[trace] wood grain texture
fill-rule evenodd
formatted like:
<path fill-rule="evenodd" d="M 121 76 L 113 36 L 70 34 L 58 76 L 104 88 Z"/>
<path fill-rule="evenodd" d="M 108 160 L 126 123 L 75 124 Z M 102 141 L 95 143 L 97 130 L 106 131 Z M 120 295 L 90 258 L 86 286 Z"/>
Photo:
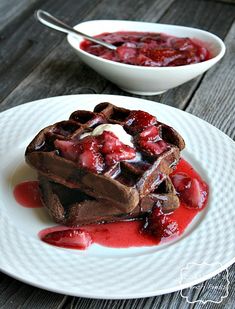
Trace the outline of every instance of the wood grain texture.
<path fill-rule="evenodd" d="M 235 12 L 235 6 L 232 5 L 219 3 L 211 1 L 203 1 L 199 0 L 195 1 L 190 1 L 190 6 L 188 1 L 179 0 L 177 9 L 174 4 L 161 21 L 166 23 L 168 19 L 175 24 L 179 24 L 187 26 L 199 28 L 213 33 L 224 39 L 232 24 L 234 20 Z M 160 97 L 160 102 L 176 107 L 183 109 L 185 109 L 191 98 L 196 90 L 200 85 L 203 81 L 204 76 L 208 74 L 208 72 L 203 75 L 179 87 L 167 92 Z M 174 18 L 177 14 L 177 19 Z"/>
<path fill-rule="evenodd" d="M 221 298 L 220 297 L 221 295 L 225 295 L 225 285 L 227 284 L 226 279 L 222 279 L 222 276 L 226 276 L 226 272 L 225 271 L 220 274 L 221 278 L 219 280 L 213 279 L 205 281 L 204 283 L 200 285 L 201 287 L 198 292 L 198 299 L 201 299 L 205 301 L 207 300 L 211 300 L 216 302 L 220 302 Z M 216 304 L 211 302 L 207 302 L 206 304 L 199 303 L 196 303 L 194 308 L 197 309 L 215 309 L 213 308 L 220 309 L 230 309 L 234 308 L 235 296 L 235 264 L 229 268 L 228 271 L 228 277 L 229 281 L 228 290 L 228 297 L 224 298 L 221 303 Z"/>
<path fill-rule="evenodd" d="M 2 102 L 0 105 L 1 110 L 32 100 L 36 99 L 64 94 L 87 93 L 107 93 L 129 95 L 101 77 L 91 69 L 81 63 L 76 55 L 67 45 L 64 39 L 55 49 L 51 51 L 47 57 L 24 79 L 19 84 Z M 206 29 L 218 34 L 223 37 L 229 28 L 235 13 L 235 8 L 230 5 L 200 1 L 192 1 L 189 7 L 185 1 L 179 0 L 175 1 L 173 5 L 169 1 L 169 7 L 163 6 L 161 1 L 136 1 L 134 7 L 131 0 L 120 3 L 115 2 L 110 5 L 109 1 L 105 0 L 99 5 L 93 8 L 88 17 L 83 16 L 83 20 L 90 19 L 111 18 L 116 19 L 121 17 L 127 19 L 143 19 L 147 21 L 157 21 L 161 13 L 160 22 L 186 25 L 190 25 Z M 175 89 L 169 91 L 161 96 L 144 97 L 140 97 L 159 101 L 174 106 L 181 108 L 185 108 L 194 92 L 200 84 L 202 76 Z M 8 78 L 10 85 L 5 87 L 9 90 L 12 85 Z M 153 12 L 157 12 L 155 20 Z M 119 13 L 125 12 L 125 16 Z M 218 17 L 220 23 L 216 22 Z M 106 6 L 107 10 L 103 11 Z M 201 16 L 200 20 L 197 16 Z M 16 82 L 14 77 L 13 82 Z"/>
<path fill-rule="evenodd" d="M 9 0 L 7 1 L 0 1 L 0 31 L 1 31 L 7 26 L 10 24 L 15 24 L 16 21 L 21 20 L 22 22 L 22 17 L 25 16 L 26 12 L 28 12 L 37 5 L 38 5 L 43 1 L 37 0 L 23 0 L 19 1 L 13 0 Z"/>
<path fill-rule="evenodd" d="M 64 39 L 61 44 L 57 45 L 55 49 L 47 55 L 33 71 L 25 78 L 22 76 L 22 72 L 17 72 L 18 76 L 11 81 L 9 74 L 6 74 L 9 85 L 4 81 L 6 77 L 4 73 L 3 80 L 4 86 L 2 90 L 2 95 L 8 91 L 11 93 L 1 102 L 0 106 L 1 110 L 32 100 L 53 96 L 65 94 L 90 93 L 102 93 L 108 82 L 103 78 L 82 63 Z M 152 12 L 149 8 L 153 8 L 159 16 L 165 12 L 167 6 L 162 4 L 161 0 L 156 1 L 150 0 L 145 1 L 139 0 L 134 3 L 130 0 L 119 3 L 117 0 L 110 5 L 110 0 L 104 0 L 99 5 L 95 6 L 91 12 L 87 15 L 83 15 L 83 19 L 116 19 L 120 18 L 127 19 L 136 19 L 147 18 L 148 11 L 152 20 Z M 30 47 L 30 57 L 34 58 L 41 53 L 41 47 L 32 51 L 33 47 Z M 17 78 L 23 79 L 14 90 L 11 88 Z M 34 35 L 30 32 L 28 35 L 31 41 Z M 39 25 L 42 32 L 48 31 L 40 25 Z M 53 34 L 61 37 L 61 35 L 53 32 Z M 33 20 L 32 28 L 36 27 Z M 122 16 L 119 12 L 123 12 Z M 22 62 L 22 58 L 18 61 Z M 172 3 L 169 1 L 169 5 Z"/>
<path fill-rule="evenodd" d="M 23 283 L 11 278 L 4 274 L 0 274 L 2 279 L 0 285 L 0 308 L 3 309 L 26 308 L 40 309 L 44 308 L 46 309 L 49 308 L 61 308 L 64 304 L 67 298 L 67 296 L 59 294 L 49 292 L 44 290 L 38 289 Z"/>
<path fill-rule="evenodd" d="M 190 6 L 188 1 L 180 0 L 176 0 L 165 13 L 162 18 L 158 21 L 162 23 L 176 24 L 204 29 L 213 33 L 219 36 L 223 39 L 230 28 L 235 16 L 235 6 L 218 3 L 211 1 L 206 1 L 196 0 L 190 1 Z M 164 103 L 184 110 L 196 90 L 200 85 L 203 79 L 204 75 L 203 75 L 183 85 L 168 91 L 160 96 L 137 96 L 143 98 Z M 107 87 L 105 88 L 104 93 L 122 94 L 123 95 L 135 96 L 127 93 L 121 90 L 111 83 L 107 83 Z"/>
<path fill-rule="evenodd" d="M 234 23 L 225 40 L 226 50 L 226 54 L 222 61 L 207 73 L 201 85 L 195 93 L 187 109 L 191 113 L 205 120 L 219 128 L 232 138 L 235 139 L 235 89 L 235 39 L 235 23 Z"/>
<path fill-rule="evenodd" d="M 0 101 L 10 93 L 42 60 L 64 39 L 64 35 L 47 29 L 37 22 L 33 14 L 28 18 L 23 20 L 21 25 L 17 30 L 11 29 L 12 33 L 7 30 L 2 35 L 1 42 L 5 46 L 0 51 L 0 63 L 1 61 L 0 74 L 1 85 L 0 92 Z M 41 6 L 42 9 L 50 11 L 59 16 L 66 21 L 70 21 L 72 25 L 82 20 L 84 16 L 88 16 L 92 9 L 103 2 L 98 0 L 88 1 L 83 0 L 77 1 L 71 0 L 67 1 L 59 0 L 56 1 L 50 0 Z M 73 6 L 75 2 L 77 6 Z"/>

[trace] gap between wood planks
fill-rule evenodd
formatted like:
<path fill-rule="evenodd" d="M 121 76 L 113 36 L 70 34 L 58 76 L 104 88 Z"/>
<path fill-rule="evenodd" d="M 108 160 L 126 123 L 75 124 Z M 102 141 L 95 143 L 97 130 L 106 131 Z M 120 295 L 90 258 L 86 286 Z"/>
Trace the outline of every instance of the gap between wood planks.
<path fill-rule="evenodd" d="M 216 7 L 213 7 L 214 3 L 203 3 L 203 7 L 198 7 L 198 3 L 194 1 L 192 4 L 192 9 L 195 10 L 195 17 L 190 21 L 192 26 L 207 29 L 218 34 L 222 37 L 226 36 L 230 28 L 234 18 L 229 17 L 230 6 L 234 12 L 234 8 L 230 5 L 226 6 L 226 10 L 223 12 L 223 7 L 218 2 Z M 157 101 L 185 110 L 189 106 L 192 99 L 202 83 L 207 73 L 203 73 L 205 74 L 195 79 L 176 88 L 172 89 L 168 91 L 164 94 L 159 96 L 153 96 L 149 97 L 145 96 L 136 96 L 143 98 Z M 182 1 L 175 1 L 171 6 L 171 10 L 168 8 L 169 14 L 164 13 L 164 17 L 161 18 L 160 21 L 167 22 L 170 20 L 177 24 L 181 20 L 188 20 L 192 13 L 192 11 L 190 15 L 190 9 L 187 9 Z M 115 85 L 110 86 L 107 82 L 105 89 L 101 92 L 107 93 L 111 93 L 111 90 L 115 94 L 120 94 L 127 95 L 122 91 L 117 89 Z M 224 19 L 224 16 L 228 22 L 223 29 L 219 26 Z M 175 18 L 175 13 L 174 9 L 176 5 L 178 5 L 177 12 L 178 18 Z M 203 17 L 199 22 L 198 17 L 201 13 Z M 214 14 L 209 10 L 213 8 Z M 188 11 L 188 13 L 182 13 L 183 11 Z M 181 14 L 178 11 L 182 8 Z M 219 63 L 215 66 L 218 67 Z"/>
<path fill-rule="evenodd" d="M 37 75 L 38 71 L 45 61 L 54 55 L 56 57 L 57 50 L 65 50 L 65 46 L 68 49 L 64 41 L 60 45 L 61 41 L 58 38 L 58 33 L 56 36 L 56 42 L 51 42 L 53 38 L 50 38 L 50 45 L 52 49 L 48 48 L 49 52 L 40 51 L 39 56 L 35 55 L 35 47 L 32 53 L 29 52 L 28 54 L 36 59 L 36 64 L 31 64 L 31 68 L 27 63 L 27 59 L 23 58 L 23 63 L 26 67 L 25 72 L 22 77 L 20 75 L 18 62 L 17 65 L 18 71 L 16 77 L 13 74 L 12 70 L 12 62 L 8 66 L 11 71 L 3 74 L 2 83 L 4 83 L 4 77 L 7 84 L 6 75 L 9 80 L 13 75 L 16 80 L 11 81 L 2 91 L 2 99 L 1 110 L 5 105 L 5 109 L 13 106 L 11 103 L 7 106 L 9 102 L 12 99 L 11 96 L 15 89 L 19 89 L 29 78 L 31 74 L 34 78 Z M 166 2 L 162 3 L 161 0 L 157 0 L 153 4 L 151 0 L 143 4 L 140 0 L 135 3 L 135 8 L 130 6 L 131 1 L 126 2 L 121 6 L 122 11 L 125 11 L 125 15 L 124 15 L 126 19 L 136 19 L 146 18 L 143 16 L 147 16 L 150 21 L 155 19 L 157 15 L 159 19 L 165 10 L 170 4 L 173 0 L 168 1 L 166 6 Z M 119 17 L 119 6 L 113 6 L 114 12 L 107 12 L 103 16 L 103 7 L 106 7 L 108 1 L 101 1 L 89 14 L 85 14 L 83 18 L 84 20 L 95 18 L 109 18 L 111 13 L 114 20 Z M 49 91 L 53 94 L 48 96 L 60 95 L 65 93 L 63 93 L 63 87 L 62 90 L 56 93 L 51 91 Z M 30 82 L 29 87 L 25 90 L 29 92 L 32 87 L 33 83 Z M 51 36 L 52 31 L 46 30 L 50 36 Z M 73 64 L 71 56 L 69 55 L 68 58 Z M 13 95 L 15 99 L 16 98 L 21 96 Z M 98 82 L 103 78 L 97 78 Z M 26 91 L 20 91 L 20 94 L 22 94 Z M 30 98 L 23 101 L 25 102 L 32 98 Z M 45 36 L 41 35 L 41 40 Z M 63 48 L 57 48 L 59 45 Z M 99 94 L 100 93 L 103 88 L 99 90 Z M 53 61 L 51 61 L 52 67 L 53 65 Z M 72 55 L 72 50 L 69 49 Z M 126 4 L 128 7 L 124 8 Z M 104 80 L 105 84 L 108 82 Z M 40 31 L 37 29 L 37 33 Z M 66 69 L 62 72 L 66 72 Z M 69 94 L 71 93 L 69 90 Z"/>
<path fill-rule="evenodd" d="M 36 21 L 32 15 L 22 23 L 16 31 L 2 40 L 2 44 L 5 43 L 4 48 L 1 49 L 0 56 L 2 59 L 1 73 L 2 71 L 1 82 L 2 86 L 1 93 L 2 101 L 39 65 L 51 52 L 53 50 L 60 44 L 63 39 L 63 36 L 49 30 L 45 28 Z M 97 7 L 98 3 L 102 3 L 103 1 L 96 0 L 88 3 L 84 0 L 79 2 L 79 5 L 76 6 L 76 10 L 71 12 L 71 7 L 73 0 L 65 2 L 62 0 L 48 1 L 42 7 L 43 9 L 55 12 L 55 14 L 60 14 L 59 11 L 66 15 L 64 19 L 65 21 L 69 18 L 71 18 L 73 23 L 75 20 L 82 21 L 83 16 L 88 17 L 94 6 Z M 31 48 L 25 49 L 28 45 L 28 40 L 30 39 L 32 43 Z M 47 47 L 42 43 L 45 38 L 48 42 Z M 25 52 L 23 55 L 21 49 Z M 14 53 L 10 52 L 14 49 Z M 22 58 L 18 56 L 22 54 Z M 33 8 L 31 12 L 33 13 Z"/>
<path fill-rule="evenodd" d="M 2 0 L 1 0 L 0 5 L 0 38 L 3 39 L 2 35 L 4 31 L 4 37 L 9 36 L 14 32 L 16 31 L 21 24 L 23 20 L 27 19 L 30 15 L 31 16 L 33 11 L 41 6 L 46 0 L 25 0 L 19 1 L 15 6 L 14 4 L 15 0 L 10 0 L 7 4 Z"/>
<path fill-rule="evenodd" d="M 160 21 L 167 22 L 172 21 L 177 24 L 181 20 L 185 20 L 187 25 L 190 18 L 190 23 L 194 26 L 205 28 L 211 28 L 211 24 L 216 20 L 217 20 L 222 8 L 221 4 L 217 4 L 214 8 L 214 4 L 208 3 L 201 1 L 202 6 L 198 7 L 198 3 L 192 2 L 191 8 L 186 7 L 183 1 L 177 1 L 172 2 L 168 2 L 168 5 L 160 16 L 160 11 L 163 10 L 162 3 L 155 4 L 154 15 L 152 11 L 147 13 L 148 20 L 153 21 L 157 21 L 160 17 Z M 197 81 L 193 80 L 193 81 L 182 86 L 176 91 L 174 89 L 170 91 L 165 95 L 156 98 L 163 98 L 163 102 L 171 105 L 172 95 L 185 94 L 183 99 L 188 98 L 190 99 L 186 99 L 187 104 L 192 96 L 192 93 L 197 85 Z M 33 70 L 33 72 L 47 59 L 47 55 L 50 56 L 59 44 L 60 44 L 61 40 L 60 42 L 54 46 L 46 56 L 41 62 L 31 68 L 27 73 L 23 80 L 22 79 L 14 85 L 10 92 L 3 100 L 2 107 L 7 105 L 8 101 L 11 102 L 11 94 L 22 82 L 22 85 Z M 216 31 L 223 37 L 228 27 L 227 23 L 221 30 L 217 23 L 212 31 Z M 230 10 L 228 10 L 229 5 L 224 7 L 226 8 L 225 13 L 226 20 L 231 19 L 231 15 Z M 110 83 L 106 82 L 104 88 L 98 91 L 102 93 L 106 91 L 110 88 Z M 176 97 L 177 107 L 184 108 L 185 101 L 178 103 Z M 201 19 L 207 21 L 202 21 L 197 19 L 200 14 L 205 17 Z M 214 13 L 208 14 L 203 12 L 212 10 L 213 7 Z M 57 92 L 53 93 L 52 91 L 52 95 L 59 95 L 64 92 Z M 155 13 L 156 9 L 158 15 L 158 19 L 154 18 Z M 195 10 L 195 17 L 189 18 Z M 120 95 L 120 89 L 116 92 Z M 217 18 L 213 18 L 210 16 L 217 16 Z M 157 5 L 161 9 L 157 10 Z M 97 13 L 96 11 L 94 16 L 96 17 Z M 90 17 L 88 18 L 92 18 L 92 12 Z M 101 4 L 101 7 L 104 2 L 104 0 Z M 110 90 L 115 93 L 113 89 Z M 100 13 L 98 9 L 98 15 Z M 152 99 L 149 96 L 148 99 Z M 177 9 L 177 15 L 176 12 L 176 7 Z M 85 19 L 88 17 L 86 15 Z M 81 90 L 83 93 L 85 92 Z"/>
<path fill-rule="evenodd" d="M 205 78 L 207 73 L 206 71 L 201 77 L 199 77 L 198 83 L 196 85 L 195 89 L 193 90 L 191 94 L 188 98 L 183 109 L 184 110 L 186 110 L 189 106 L 191 102 L 191 101 L 200 87 L 202 83 L 202 82 Z M 224 41 L 225 43 L 229 35 L 229 32 L 228 32 L 224 39 Z M 233 24 L 233 20 L 230 24 L 229 30 L 230 29 L 231 29 Z"/>
<path fill-rule="evenodd" d="M 179 22 L 176 20 L 181 20 L 181 18 L 186 21 L 186 23 L 189 23 L 189 18 L 190 14 L 179 15 L 179 11 L 184 4 L 182 1 L 175 1 L 175 2 L 167 7 L 164 12 L 161 16 L 161 21 L 165 22 L 169 20 L 172 20 L 177 23 Z M 186 96 L 186 97 L 190 97 L 192 90 L 193 92 L 196 86 L 197 88 L 197 83 L 195 80 L 191 83 L 192 87 L 187 87 L 191 89 L 188 91 L 184 91 Z M 15 87 L 11 89 L 11 93 L 5 97 L 4 102 L 2 105 L 3 107 L 7 101 L 7 100 L 13 91 L 13 89 L 17 88 L 19 84 L 23 83 L 24 80 L 26 80 L 26 77 L 24 79 L 19 81 L 19 83 L 15 85 Z M 197 9 L 198 4 L 194 1 L 194 3 L 192 6 L 197 14 L 196 17 L 202 13 L 203 11 L 202 9 L 200 10 Z M 210 22 L 208 25 L 208 19 L 209 21 L 213 21 L 216 19 L 210 18 L 206 18 L 206 23 L 204 22 L 200 22 L 199 27 L 201 23 L 205 26 L 206 24 L 206 28 L 210 28 Z M 221 6 L 219 3 L 214 10 L 214 14 L 218 15 L 221 10 Z M 212 8 L 210 4 L 201 2 L 205 8 L 204 10 L 208 10 Z M 39 63 L 39 64 L 35 66 L 28 72 L 26 76 L 28 76 L 29 76 L 32 71 L 36 71 L 36 69 L 42 62 Z M 175 19 L 174 10 L 178 5 L 178 17 L 182 17 Z M 191 22 L 191 18 L 190 20 L 190 24 L 192 21 L 193 25 L 194 25 L 198 26 L 197 21 L 198 20 L 194 18 Z M 220 32 L 224 36 L 225 28 L 229 26 L 225 25 L 222 30 L 219 30 L 219 34 Z M 107 84 L 106 85 L 101 91 L 102 92 L 106 91 L 106 89 L 110 87 L 110 86 L 111 85 Z M 157 20 L 153 18 L 153 13 L 149 13 L 151 16 L 151 20 L 155 21 Z M 182 11 L 184 12 L 187 7 L 183 6 Z M 57 93 L 53 94 L 52 92 L 52 95 L 59 95 L 62 93 Z M 169 96 L 167 95 L 162 97 L 164 98 L 168 98 Z M 54 47 L 50 53 L 48 54 L 52 54 L 52 51 L 56 48 Z M 171 90 L 173 91 L 167 93 L 174 93 L 175 90 Z M 178 106 L 182 108 L 184 107 L 184 103 L 182 103 L 182 107 Z M 228 9 L 225 13 L 228 15 Z M 182 87 L 178 89 L 183 89 L 184 85 Z M 218 24 L 217 26 L 216 30 L 218 30 Z M 43 62 L 46 58 L 44 56 Z M 206 14 L 204 17 L 208 17 Z M 163 103 L 167 103 L 166 99 L 165 102 Z M 170 14 L 165 13 L 170 12 Z M 61 43 L 57 43 L 59 44 L 55 46 L 57 46 Z M 171 11 L 172 11 L 174 12 L 172 14 Z M 225 7 L 228 8 L 228 6 Z M 180 91 L 177 92 L 180 93 Z M 150 99 L 150 97 L 147 98 Z M 169 102 L 171 101 L 170 99 Z"/>

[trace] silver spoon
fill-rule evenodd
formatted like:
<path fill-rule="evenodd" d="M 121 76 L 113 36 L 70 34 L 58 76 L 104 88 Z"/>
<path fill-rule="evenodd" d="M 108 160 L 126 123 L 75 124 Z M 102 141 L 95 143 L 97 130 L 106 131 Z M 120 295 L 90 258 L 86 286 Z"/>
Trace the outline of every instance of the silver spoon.
<path fill-rule="evenodd" d="M 52 16 L 52 15 L 45 11 L 41 10 L 37 10 L 36 13 L 36 18 L 43 24 L 49 27 L 62 32 L 73 35 L 74 36 L 81 36 L 87 39 L 88 40 L 98 44 L 112 50 L 116 50 L 118 48 L 117 47 L 111 44 L 107 43 L 103 41 L 80 32 L 71 27 L 60 20 Z"/>

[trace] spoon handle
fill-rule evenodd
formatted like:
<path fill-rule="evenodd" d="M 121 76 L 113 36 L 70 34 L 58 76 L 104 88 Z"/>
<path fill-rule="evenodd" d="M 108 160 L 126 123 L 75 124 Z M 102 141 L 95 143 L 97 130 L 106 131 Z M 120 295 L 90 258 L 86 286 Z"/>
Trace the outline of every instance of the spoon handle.
<path fill-rule="evenodd" d="M 45 11 L 41 10 L 37 10 L 36 13 L 36 18 L 43 24 L 49 27 L 62 32 L 73 35 L 74 36 L 81 36 L 87 39 L 88 40 L 108 48 L 114 50 L 117 48 L 113 45 L 100 40 L 83 33 L 80 32 L 56 18 L 49 13 Z"/>

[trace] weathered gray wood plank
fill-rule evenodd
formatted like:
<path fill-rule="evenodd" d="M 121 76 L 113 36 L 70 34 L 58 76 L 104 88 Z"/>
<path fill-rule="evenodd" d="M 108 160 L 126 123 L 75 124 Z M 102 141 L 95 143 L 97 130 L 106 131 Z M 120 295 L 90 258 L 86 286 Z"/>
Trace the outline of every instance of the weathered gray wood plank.
<path fill-rule="evenodd" d="M 0 308 L 3 309 L 11 308 L 9 309 L 20 308 L 35 308 L 33 309 L 42 308 L 61 308 L 64 304 L 67 298 L 67 296 L 59 294 L 49 292 L 44 290 L 38 289 L 18 281 L 9 277 L 4 274 L 1 274 L 2 280 L 0 283 Z"/>
<path fill-rule="evenodd" d="M 181 16 L 179 16 L 179 20 L 173 23 L 181 24 L 181 18 L 185 21 L 182 24 L 183 25 L 200 28 L 205 30 L 210 31 L 218 36 L 223 39 L 226 35 L 232 24 L 234 20 L 235 12 L 235 6 L 230 4 L 226 5 L 218 2 L 210 1 L 202 1 L 198 1 L 190 2 L 185 1 L 181 1 L 181 11 L 179 8 L 178 12 L 182 11 L 181 12 Z M 173 90 L 162 95 L 160 101 L 164 103 L 171 102 L 170 105 L 178 107 L 184 109 L 194 92 L 199 85 L 203 76 L 200 77 Z M 175 17 L 175 12 L 173 8 L 173 10 L 169 10 L 168 15 L 164 17 L 163 22 L 167 19 L 171 20 Z M 186 9 L 188 13 L 186 18 L 184 13 L 183 13 Z"/>
<path fill-rule="evenodd" d="M 63 42 L 52 51 L 41 64 L 18 85 L 2 102 L 0 106 L 1 110 L 32 100 L 47 97 L 64 94 L 87 93 L 101 93 L 108 82 L 82 63 L 68 45 L 64 39 Z M 162 0 L 155 1 L 149 0 L 144 2 L 139 0 L 134 3 L 130 0 L 123 2 L 113 2 L 111 6 L 109 0 L 104 0 L 101 4 L 96 6 L 84 19 L 100 19 L 111 18 L 116 19 L 120 18 L 131 19 L 139 19 L 143 18 L 147 19 L 148 13 L 151 20 L 153 17 L 153 12 L 150 8 L 154 9 L 158 15 L 163 14 L 167 7 L 166 4 L 162 5 Z M 6 85 L 6 91 L 12 85 L 10 80 L 10 85 Z M 39 54 L 36 49 L 31 57 L 35 57 L 34 53 Z M 40 24 L 42 33 L 45 30 Z M 120 11 L 126 14 L 120 15 Z M 44 45 L 42 40 L 42 45 Z"/>
<path fill-rule="evenodd" d="M 48 30 L 36 21 L 32 14 L 30 17 L 23 20 L 21 25 L 16 29 L 4 30 L 0 39 L 0 44 L 5 47 L 0 49 L 0 79 L 1 83 L 0 94 L 0 101 L 12 91 L 20 81 L 26 77 L 64 38 L 63 34 L 59 34 L 53 31 Z M 55 1 L 49 0 L 42 5 L 41 8 L 52 12 L 65 20 L 70 20 L 71 24 L 81 21 L 86 16 L 88 16 L 92 9 L 98 5 L 101 5 L 102 1 L 97 0 L 89 1 L 82 0 L 78 1 L 70 0 L 66 1 L 60 0 Z"/>
<path fill-rule="evenodd" d="M 235 12 L 235 6 L 228 4 L 223 4 L 218 2 L 210 1 L 189 1 L 191 2 L 181 0 L 181 10 L 179 7 L 177 12 L 181 12 L 178 20 L 173 22 L 176 24 L 181 24 L 187 26 L 199 28 L 209 31 L 217 35 L 223 39 L 226 35 L 230 28 L 234 20 Z M 173 89 L 172 91 L 162 95 L 160 101 L 164 103 L 171 102 L 170 105 L 184 109 L 189 101 L 194 92 L 200 84 L 203 76 L 200 77 L 190 82 L 185 84 L 178 88 Z M 171 20 L 175 17 L 174 5 L 173 9 L 168 11 L 168 15 L 164 17 L 163 22 L 166 22 L 166 20 Z M 187 17 L 183 12 L 187 9 Z M 183 18 L 183 23 L 180 22 Z"/>
<path fill-rule="evenodd" d="M 234 23 L 225 41 L 226 46 L 227 48 L 225 57 L 222 59 L 221 63 L 210 70 L 206 75 L 201 85 L 195 93 L 187 109 L 191 113 L 201 118 L 206 120 L 220 129 L 232 138 L 235 139 L 235 77 L 235 60 L 234 56 L 235 52 L 235 23 Z"/>
<path fill-rule="evenodd" d="M 221 303 L 217 304 L 210 302 L 208 302 L 205 304 L 199 302 L 195 304 L 194 308 L 197 309 L 215 309 L 213 308 L 220 309 L 230 309 L 234 308 L 235 296 L 235 263 L 233 266 L 228 269 L 228 278 L 230 282 L 228 288 L 228 297 L 224 298 Z M 204 300 L 204 301 L 208 300 L 212 300 L 217 302 L 221 300 L 219 296 L 224 295 L 225 289 L 226 280 L 222 279 L 221 280 L 213 281 L 213 279 L 203 282 L 202 287 L 198 295 L 198 299 Z M 225 270 L 222 274 L 226 275 Z"/>
<path fill-rule="evenodd" d="M 43 1 L 41 0 L 23 0 L 19 1 L 13 0 L 9 0 L 7 1 L 0 1 L 0 31 L 1 31 L 8 25 L 12 23 L 13 23 L 20 18 L 25 15 L 25 13 L 35 7 L 35 3 L 37 5 Z"/>
<path fill-rule="evenodd" d="M 177 24 L 187 26 L 199 28 L 209 31 L 219 36 L 223 39 L 230 28 L 235 16 L 235 6 L 233 5 L 219 3 L 211 1 L 198 1 L 194 0 L 189 2 L 182 0 L 177 0 L 172 4 L 170 8 L 159 21 L 162 23 Z M 204 77 L 201 76 L 179 87 L 173 89 L 159 96 L 150 96 L 146 97 L 142 96 L 137 96 L 143 98 L 158 101 L 181 109 L 185 108 Z M 104 92 L 108 93 L 128 95 L 109 82 Z M 217 64 L 218 67 L 221 64 Z"/>
<path fill-rule="evenodd" d="M 24 80 L 2 101 L 1 106 L 2 110 L 21 103 L 38 98 L 71 93 L 93 93 L 99 92 L 118 94 L 127 94 L 116 87 L 99 76 L 93 71 L 85 66 L 77 59 L 75 54 L 68 48 L 64 40 L 59 46 L 59 50 L 53 50 L 45 60 Z M 186 1 L 177 0 L 166 12 L 160 20 L 162 22 L 196 26 L 204 28 L 224 36 L 232 20 L 235 13 L 235 7 L 229 8 L 232 6 L 219 3 L 204 2 L 200 1 L 200 7 L 197 1 L 191 1 L 190 8 Z M 182 86 L 172 90 L 161 96 L 146 97 L 149 99 L 158 100 L 164 103 L 182 108 L 186 106 L 192 95 L 199 84 L 201 77 Z M 151 1 L 137 3 L 134 11 L 130 3 L 126 0 L 126 10 L 119 5 L 116 7 L 112 4 L 112 18 L 118 18 L 119 14 L 119 10 L 125 11 L 125 19 L 135 19 L 142 18 L 145 11 L 144 19 L 153 21 L 153 11 L 159 12 L 166 8 L 162 6 L 162 1 L 159 1 L 159 9 L 156 1 L 151 11 Z M 109 12 L 103 12 L 105 7 L 111 7 L 104 1 L 102 5 L 95 7 L 88 19 L 95 18 L 109 18 Z M 220 14 L 221 10 L 225 19 L 221 25 L 215 21 Z M 193 17 L 189 17 L 194 16 L 202 16 L 198 21 Z M 67 63 L 69 67 L 64 66 L 63 63 Z M 128 15 L 128 11 L 133 13 Z"/>

